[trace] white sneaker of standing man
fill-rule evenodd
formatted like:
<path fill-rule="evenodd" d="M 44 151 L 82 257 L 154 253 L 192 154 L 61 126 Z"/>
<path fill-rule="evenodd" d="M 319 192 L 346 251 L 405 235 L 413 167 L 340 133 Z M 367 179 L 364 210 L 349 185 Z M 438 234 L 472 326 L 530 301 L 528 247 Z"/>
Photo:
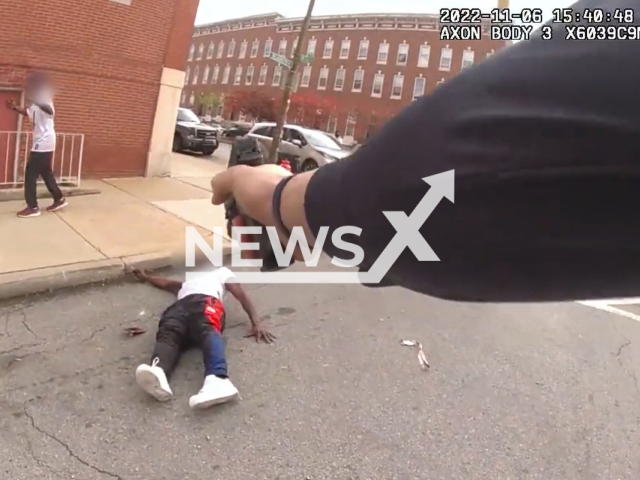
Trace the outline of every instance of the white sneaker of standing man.
<path fill-rule="evenodd" d="M 191 397 L 189 401 L 189 406 L 194 409 L 204 409 L 214 405 L 224 403 L 236 397 L 239 392 L 228 378 L 221 378 L 214 375 L 209 375 L 205 377 L 203 386 L 199 393 Z"/>
<path fill-rule="evenodd" d="M 136 370 L 136 382 L 140 387 L 159 401 L 164 402 L 169 400 L 174 396 L 168 382 L 166 375 L 163 369 L 157 366 L 159 361 L 156 357 L 153 361 L 151 366 L 142 363 Z"/>

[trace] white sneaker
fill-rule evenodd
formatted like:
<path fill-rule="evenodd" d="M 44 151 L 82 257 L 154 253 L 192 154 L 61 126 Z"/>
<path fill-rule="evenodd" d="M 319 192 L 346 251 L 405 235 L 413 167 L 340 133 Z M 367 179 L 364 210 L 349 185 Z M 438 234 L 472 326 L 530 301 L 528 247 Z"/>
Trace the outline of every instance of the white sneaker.
<path fill-rule="evenodd" d="M 157 366 L 159 360 L 155 358 L 151 366 L 144 364 L 140 365 L 136 370 L 136 382 L 140 387 L 159 401 L 164 402 L 169 400 L 172 398 L 173 394 L 171 390 L 165 373 L 161 368 Z"/>
<path fill-rule="evenodd" d="M 226 402 L 234 398 L 238 395 L 238 391 L 228 378 L 226 379 L 220 378 L 214 375 L 207 375 L 205 379 L 203 386 L 199 393 L 190 397 L 189 406 L 195 409 L 204 409 L 214 405 Z"/>

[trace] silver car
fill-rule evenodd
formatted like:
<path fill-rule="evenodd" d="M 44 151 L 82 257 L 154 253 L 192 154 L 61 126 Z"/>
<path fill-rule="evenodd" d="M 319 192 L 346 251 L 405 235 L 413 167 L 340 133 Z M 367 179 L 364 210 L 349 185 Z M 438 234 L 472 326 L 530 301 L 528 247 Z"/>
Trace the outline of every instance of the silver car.
<path fill-rule="evenodd" d="M 285 125 L 283 131 L 282 142 L 279 150 L 284 154 L 298 156 L 300 160 L 300 171 L 307 171 L 313 170 L 321 166 L 341 160 L 348 156 L 350 152 L 343 150 L 337 142 L 323 132 L 294 125 Z M 276 123 L 258 123 L 253 126 L 248 135 L 259 141 L 265 154 L 271 145 Z"/>

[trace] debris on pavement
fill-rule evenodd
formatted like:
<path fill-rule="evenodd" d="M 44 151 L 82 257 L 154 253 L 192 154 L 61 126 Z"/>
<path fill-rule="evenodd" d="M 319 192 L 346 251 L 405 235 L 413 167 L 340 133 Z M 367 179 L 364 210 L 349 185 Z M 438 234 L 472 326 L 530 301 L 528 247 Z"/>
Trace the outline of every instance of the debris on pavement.
<path fill-rule="evenodd" d="M 139 335 L 146 333 L 146 329 L 145 329 L 141 327 L 126 327 L 128 328 L 124 328 L 124 331 L 131 337 Z"/>
<path fill-rule="evenodd" d="M 430 368 L 430 365 L 426 356 L 424 352 L 422 344 L 420 342 L 413 340 L 401 340 L 400 343 L 403 346 L 415 348 L 418 348 L 418 359 L 420 366 L 424 371 Z"/>

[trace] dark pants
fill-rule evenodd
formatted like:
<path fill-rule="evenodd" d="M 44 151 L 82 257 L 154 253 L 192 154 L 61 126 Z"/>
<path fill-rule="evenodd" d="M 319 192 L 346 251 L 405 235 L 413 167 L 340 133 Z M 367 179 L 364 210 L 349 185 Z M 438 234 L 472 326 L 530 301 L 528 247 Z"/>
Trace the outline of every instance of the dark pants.
<path fill-rule="evenodd" d="M 26 167 L 24 188 L 25 190 L 25 197 L 28 207 L 36 209 L 38 207 L 36 186 L 38 179 L 41 175 L 47 188 L 56 202 L 61 200 L 63 195 L 58 186 L 51 167 L 53 152 L 39 152 L 31 151 Z"/>
<path fill-rule="evenodd" d="M 165 310 L 160 320 L 152 360 L 158 358 L 159 364 L 169 379 L 183 351 L 192 346 L 197 346 L 202 350 L 205 368 L 205 376 L 214 375 L 223 378 L 227 378 L 227 365 L 224 352 L 224 343 L 221 335 L 224 328 L 225 315 L 224 306 L 220 300 L 204 295 L 194 294 L 177 301 Z"/>

